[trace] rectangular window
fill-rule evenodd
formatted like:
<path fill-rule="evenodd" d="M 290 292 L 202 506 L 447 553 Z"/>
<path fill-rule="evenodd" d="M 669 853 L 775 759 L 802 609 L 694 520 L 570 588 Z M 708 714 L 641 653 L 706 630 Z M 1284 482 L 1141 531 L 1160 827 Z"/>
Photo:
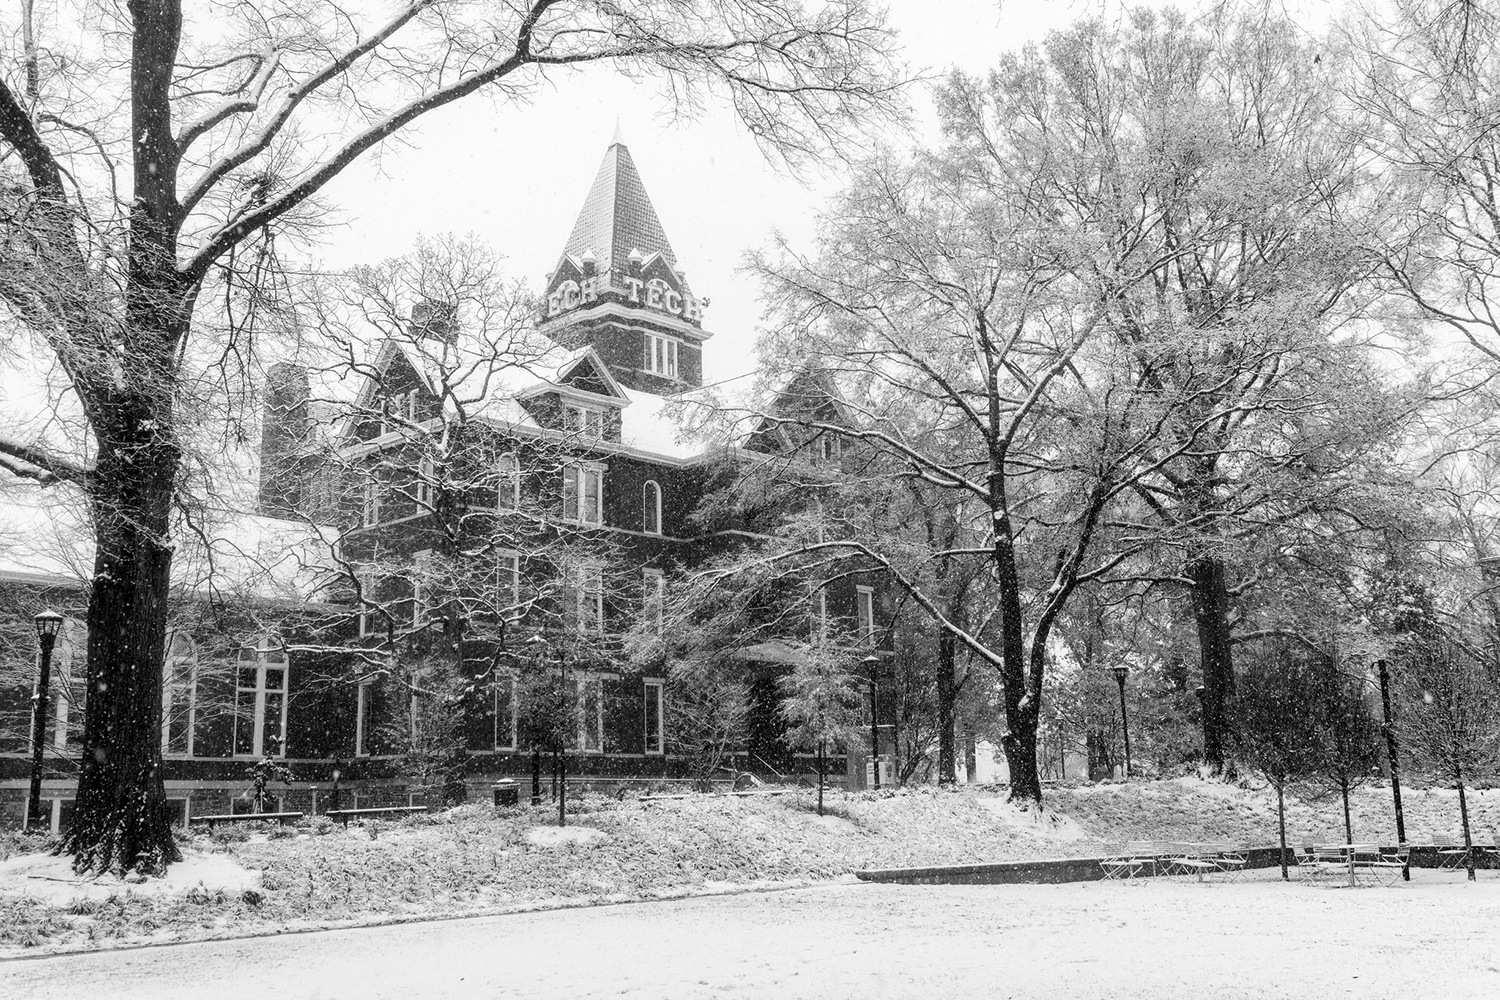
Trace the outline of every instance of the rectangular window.
<path fill-rule="evenodd" d="M 584 751 L 595 752 L 601 751 L 604 726 L 603 680 L 595 674 L 578 674 L 575 681 L 578 701 L 578 747 Z"/>
<path fill-rule="evenodd" d="M 646 754 L 664 754 L 664 684 L 661 680 L 649 679 L 644 682 L 644 745 Z"/>
<path fill-rule="evenodd" d="M 651 334 L 646 334 L 644 340 L 645 353 L 644 366 L 645 370 L 669 378 L 677 379 L 678 367 L 678 341 L 672 339 Z"/>
<path fill-rule="evenodd" d="M 518 610 L 520 605 L 520 578 L 519 557 L 517 553 L 509 551 L 499 551 L 496 556 L 496 611 L 502 615 L 508 615 Z"/>
<path fill-rule="evenodd" d="M 355 743 L 355 756 L 366 756 L 370 754 L 369 746 L 371 734 L 372 693 L 372 682 L 367 680 L 359 683 L 357 687 Z"/>
<path fill-rule="evenodd" d="M 433 590 L 433 567 L 431 550 L 421 550 L 414 555 L 410 580 L 411 590 L 411 621 L 414 628 L 426 625 L 429 621 L 432 608 Z"/>
<path fill-rule="evenodd" d="M 572 590 L 576 627 L 582 632 L 599 632 L 603 631 L 604 619 L 603 569 L 599 566 L 582 566 L 575 569 Z"/>
<path fill-rule="evenodd" d="M 827 597 L 826 590 L 819 585 L 812 596 L 812 613 L 813 619 L 811 633 L 812 643 L 820 645 L 826 637 L 827 629 Z"/>
<path fill-rule="evenodd" d="M 563 518 L 584 525 L 598 526 L 603 524 L 602 490 L 604 469 L 598 466 L 570 465 L 563 470 Z"/>
<path fill-rule="evenodd" d="M 823 432 L 818 439 L 819 459 L 824 462 L 837 462 L 842 453 L 842 437 L 829 432 Z"/>
<path fill-rule="evenodd" d="M 415 422 L 417 418 L 417 392 L 413 390 L 389 396 L 382 411 L 381 432 L 383 434 Z"/>
<path fill-rule="evenodd" d="M 496 464 L 497 502 L 497 510 L 520 510 L 520 500 L 521 477 L 518 456 L 514 453 L 508 453 L 500 456 Z"/>
<path fill-rule="evenodd" d="M 236 756 L 268 757 L 285 755 L 285 735 L 288 683 L 288 663 L 285 651 L 267 639 L 255 646 L 241 649 L 238 657 L 233 744 L 233 751 Z"/>
<path fill-rule="evenodd" d="M 874 595 L 873 588 L 868 586 L 856 586 L 856 631 L 858 639 L 863 642 L 872 640 L 875 633 L 874 610 Z"/>
<path fill-rule="evenodd" d="M 420 508 L 431 508 L 436 501 L 437 466 L 432 457 L 424 454 L 419 461 L 413 495 Z"/>
<path fill-rule="evenodd" d="M 380 512 L 380 486 L 372 470 L 369 477 L 362 483 L 361 501 L 361 524 L 366 527 L 374 526 L 378 524 Z"/>
<path fill-rule="evenodd" d="M 515 677 L 509 673 L 499 672 L 494 677 L 494 703 L 495 721 L 494 746 L 496 750 L 514 750 L 517 746 L 518 721 Z"/>
<path fill-rule="evenodd" d="M 665 626 L 666 579 L 662 571 L 657 569 L 648 568 L 643 570 L 643 599 L 644 609 L 659 631 L 663 630 Z"/>
<path fill-rule="evenodd" d="M 163 687 L 162 750 L 164 755 L 191 756 L 193 752 L 193 734 L 195 729 L 197 664 L 196 651 L 188 637 L 174 634 L 169 646 Z"/>
<path fill-rule="evenodd" d="M 357 575 L 358 589 L 357 600 L 360 608 L 358 616 L 359 628 L 359 635 L 363 637 L 378 634 L 380 623 L 379 617 L 375 610 L 376 590 L 376 577 L 372 571 L 360 571 Z"/>
<path fill-rule="evenodd" d="M 573 403 L 566 403 L 564 411 L 564 430 L 570 433 L 574 433 L 586 438 L 597 439 L 603 435 L 603 414 L 601 410 Z"/>

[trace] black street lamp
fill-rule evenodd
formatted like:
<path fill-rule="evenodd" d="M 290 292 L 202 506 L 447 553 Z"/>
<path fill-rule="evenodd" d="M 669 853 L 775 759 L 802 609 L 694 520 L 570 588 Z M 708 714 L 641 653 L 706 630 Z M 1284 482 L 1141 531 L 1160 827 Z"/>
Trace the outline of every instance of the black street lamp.
<path fill-rule="evenodd" d="M 41 823 L 41 783 L 47 702 L 50 683 L 51 660 L 55 642 L 64 620 L 62 615 L 49 609 L 35 615 L 35 624 L 40 650 L 37 690 L 33 698 L 33 754 L 27 810 L 27 827 Z"/>
<path fill-rule="evenodd" d="M 1390 693 L 1390 679 L 1387 660 L 1381 659 L 1376 663 L 1382 700 L 1383 716 L 1382 729 L 1386 744 L 1389 763 L 1396 824 L 1399 844 L 1404 846 L 1407 842 L 1405 834 L 1403 809 L 1401 796 L 1399 770 L 1399 749 L 1392 716 Z M 1403 866 L 1403 879 L 1410 881 L 1409 866 Z"/>
<path fill-rule="evenodd" d="M 532 745 L 532 783 L 531 806 L 541 805 L 541 786 L 540 782 L 541 762 L 539 733 L 540 729 L 535 713 L 535 706 L 528 706 L 527 715 Z M 524 644 L 530 657 L 534 658 L 539 670 L 543 660 L 546 641 L 541 634 L 533 634 Z"/>
<path fill-rule="evenodd" d="M 881 785 L 879 767 L 878 724 L 878 699 L 877 672 L 881 661 L 878 655 L 872 654 L 860 661 L 867 671 L 871 697 L 871 754 L 872 788 L 879 791 Z"/>
<path fill-rule="evenodd" d="M 331 775 L 332 779 L 332 784 L 330 793 L 331 811 L 339 811 L 341 804 L 341 791 L 340 784 L 343 762 L 337 759 Z"/>
<path fill-rule="evenodd" d="M 1125 776 L 1128 780 L 1131 776 L 1131 755 L 1125 694 L 1125 681 L 1130 669 L 1126 666 L 1117 666 L 1112 668 L 1119 690 L 1123 736 L 1124 736 L 1125 762 Z"/>
<path fill-rule="evenodd" d="M 566 782 L 567 772 L 566 741 L 567 737 L 567 696 L 566 657 L 560 648 L 557 653 L 559 671 L 559 718 L 563 720 L 565 725 L 558 738 L 558 827 L 565 827 Z"/>

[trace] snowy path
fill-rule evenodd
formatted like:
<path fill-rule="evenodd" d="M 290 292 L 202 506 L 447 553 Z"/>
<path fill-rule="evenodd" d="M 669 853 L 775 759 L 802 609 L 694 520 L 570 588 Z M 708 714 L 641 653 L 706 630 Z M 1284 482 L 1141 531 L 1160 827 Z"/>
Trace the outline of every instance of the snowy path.
<path fill-rule="evenodd" d="M 249 998 L 523 998 L 549 1000 L 607 997 L 944 998 L 1437 998 L 1463 1000 L 1500 995 L 1500 877 L 1474 885 L 1424 872 L 1420 881 L 1395 889 L 1331 889 L 1261 880 L 1235 885 L 1086 883 L 1056 886 L 904 886 L 847 884 L 776 893 L 610 907 L 0 962 L 0 997 L 30 1000 L 93 998 Z"/>

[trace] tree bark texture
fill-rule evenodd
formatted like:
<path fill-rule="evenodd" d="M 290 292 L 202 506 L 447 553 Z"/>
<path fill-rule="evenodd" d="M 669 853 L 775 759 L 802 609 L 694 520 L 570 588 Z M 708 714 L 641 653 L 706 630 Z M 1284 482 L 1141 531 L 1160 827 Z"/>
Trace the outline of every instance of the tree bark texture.
<path fill-rule="evenodd" d="M 1226 752 L 1231 723 L 1230 704 L 1234 690 L 1234 681 L 1228 591 L 1225 568 L 1221 559 L 1210 555 L 1202 555 L 1192 560 L 1187 568 L 1187 576 L 1192 580 L 1191 596 L 1200 652 L 1200 661 L 1203 680 L 1202 719 L 1205 761 L 1213 773 L 1222 774 L 1228 762 Z"/>
<path fill-rule="evenodd" d="M 1289 881 L 1289 873 L 1288 869 L 1284 797 L 1284 784 L 1277 784 L 1278 819 L 1280 855 L 1280 865 L 1283 881 Z"/>
<path fill-rule="evenodd" d="M 152 458 L 149 445 L 131 449 L 116 441 L 101 453 L 91 486 L 97 547 L 88 615 L 87 697 L 75 816 L 61 849 L 71 854 L 77 871 L 156 871 L 179 858 L 167 816 L 160 755 L 162 679 L 171 560 L 167 531 L 176 461 L 169 448 Z"/>
<path fill-rule="evenodd" d="M 957 779 L 956 745 L 957 741 L 956 720 L 957 685 L 954 671 L 955 667 L 957 639 L 949 631 L 943 630 L 938 637 L 937 688 L 939 727 L 938 784 L 954 784 Z"/>

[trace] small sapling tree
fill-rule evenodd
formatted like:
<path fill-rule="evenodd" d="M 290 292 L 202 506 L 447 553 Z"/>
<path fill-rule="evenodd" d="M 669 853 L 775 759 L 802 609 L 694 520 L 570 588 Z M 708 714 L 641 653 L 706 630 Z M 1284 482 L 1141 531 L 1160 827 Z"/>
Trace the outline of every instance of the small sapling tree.
<path fill-rule="evenodd" d="M 1346 842 L 1353 843 L 1349 794 L 1351 789 L 1360 786 L 1379 770 L 1383 735 L 1366 702 L 1362 681 L 1331 673 L 1323 681 L 1323 689 L 1316 705 L 1317 770 L 1320 777 L 1341 794 Z"/>
<path fill-rule="evenodd" d="M 860 738 L 859 714 L 860 696 L 856 681 L 849 669 L 851 663 L 848 652 L 822 645 L 809 647 L 790 672 L 781 678 L 782 698 L 780 710 L 787 725 L 786 738 L 792 746 L 813 751 L 816 755 L 818 779 L 817 798 L 818 816 L 823 815 L 826 760 L 830 747 L 852 744 Z"/>
<path fill-rule="evenodd" d="M 1281 651 L 1274 651 L 1251 663 L 1237 679 L 1235 746 L 1238 760 L 1262 777 L 1276 790 L 1282 879 L 1289 880 L 1284 798 L 1287 785 L 1316 773 L 1318 758 L 1316 719 L 1319 682 L 1307 664 Z"/>
<path fill-rule="evenodd" d="M 1403 706 L 1395 724 L 1402 746 L 1429 777 L 1457 791 L 1465 846 L 1468 879 L 1475 880 L 1472 839 L 1465 787 L 1477 777 L 1493 773 L 1500 764 L 1500 693 L 1471 649 L 1446 637 L 1410 650 L 1399 662 Z"/>

